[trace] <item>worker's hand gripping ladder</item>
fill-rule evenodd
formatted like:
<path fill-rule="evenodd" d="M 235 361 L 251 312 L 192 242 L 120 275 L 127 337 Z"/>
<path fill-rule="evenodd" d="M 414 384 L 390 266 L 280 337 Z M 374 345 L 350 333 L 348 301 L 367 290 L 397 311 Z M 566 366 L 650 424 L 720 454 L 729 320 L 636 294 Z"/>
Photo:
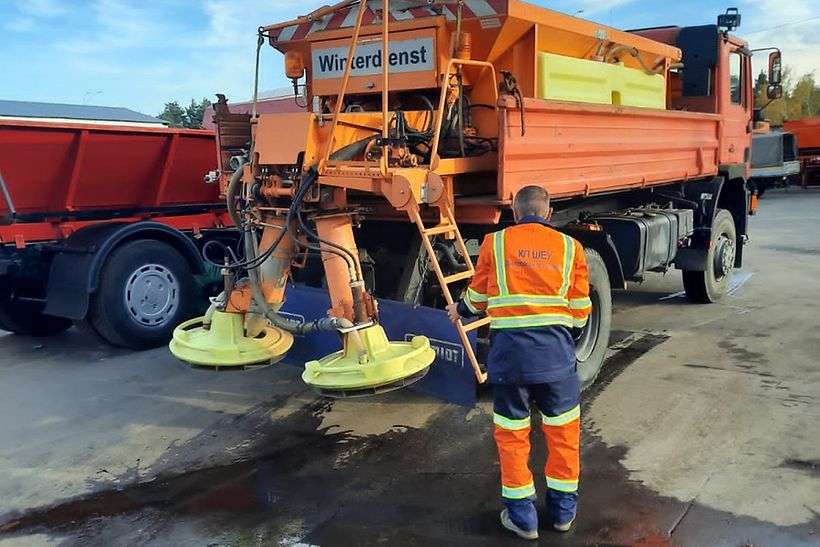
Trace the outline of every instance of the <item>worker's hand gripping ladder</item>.
<path fill-rule="evenodd" d="M 408 208 L 408 214 L 419 230 L 424 247 L 445 299 L 448 306 L 454 302 L 448 286 L 459 281 L 471 279 L 475 273 L 475 269 L 455 220 L 452 209 L 445 201 L 437 205 L 440 211 L 441 222 L 434 227 L 426 228 L 422 219 L 418 207 Z M 467 270 L 453 274 L 445 276 L 431 242 L 431 237 L 453 233 L 458 250 L 465 259 Z M 468 336 L 468 332 L 488 324 L 490 320 L 489 315 L 466 324 L 460 319 L 456 322 L 456 327 L 468 358 L 473 368 L 478 383 L 484 383 L 487 378 L 487 373 L 482 371 Z"/>

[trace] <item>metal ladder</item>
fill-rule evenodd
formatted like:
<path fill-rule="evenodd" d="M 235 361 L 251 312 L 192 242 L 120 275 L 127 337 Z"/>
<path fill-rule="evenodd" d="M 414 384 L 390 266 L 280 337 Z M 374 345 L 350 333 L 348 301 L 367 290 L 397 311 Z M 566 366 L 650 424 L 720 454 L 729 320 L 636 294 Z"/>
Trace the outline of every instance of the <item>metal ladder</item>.
<path fill-rule="evenodd" d="M 424 224 L 418 207 L 409 208 L 408 214 L 418 229 L 429 260 L 435 273 L 447 304 L 451 305 L 454 301 L 448 288 L 450 284 L 472 278 L 475 272 L 475 268 L 469 256 L 462 236 L 455 221 L 452 209 L 447 203 L 443 202 L 435 205 L 440 211 L 440 221 L 438 225 L 428 228 Z M 431 238 L 437 235 L 450 234 L 454 234 L 458 250 L 465 259 L 468 270 L 445 276 L 431 244 Z M 490 320 L 489 316 L 483 316 L 465 325 L 460 318 L 455 324 L 466 353 L 474 371 L 478 383 L 484 383 L 488 375 L 482 371 L 469 340 L 467 333 L 480 327 L 489 324 Z"/>

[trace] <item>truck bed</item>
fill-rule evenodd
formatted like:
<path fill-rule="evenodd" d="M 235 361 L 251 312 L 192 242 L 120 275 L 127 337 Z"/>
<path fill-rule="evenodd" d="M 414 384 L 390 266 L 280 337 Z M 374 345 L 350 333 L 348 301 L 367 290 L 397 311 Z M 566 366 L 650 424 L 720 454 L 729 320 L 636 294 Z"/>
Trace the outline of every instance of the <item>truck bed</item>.
<path fill-rule="evenodd" d="M 0 175 L 5 183 L 7 195 L 0 194 L 0 243 L 61 238 L 86 223 L 115 219 L 132 220 L 170 215 L 180 221 L 183 216 L 198 220 L 175 222 L 181 229 L 196 221 L 202 228 L 214 211 L 224 207 L 217 185 L 204 184 L 203 175 L 216 168 L 215 137 L 213 131 L 97 125 L 70 123 L 64 124 L 3 120 L 0 124 Z M 69 229 L 61 229 L 60 224 L 74 222 Z"/>
<path fill-rule="evenodd" d="M 717 158 L 721 123 L 718 115 L 656 109 L 575 103 L 531 98 L 524 98 L 524 136 L 521 127 L 521 113 L 512 100 L 500 114 L 498 199 L 508 200 L 522 187 L 529 184 L 544 185 L 555 198 L 574 197 L 663 184 L 713 176 L 718 172 Z"/>

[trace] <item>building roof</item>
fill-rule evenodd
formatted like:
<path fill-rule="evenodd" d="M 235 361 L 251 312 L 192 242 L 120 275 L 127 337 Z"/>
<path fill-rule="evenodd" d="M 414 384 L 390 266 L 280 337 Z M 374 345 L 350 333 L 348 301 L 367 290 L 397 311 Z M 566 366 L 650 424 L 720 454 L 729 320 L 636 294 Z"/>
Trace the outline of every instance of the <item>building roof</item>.
<path fill-rule="evenodd" d="M 261 93 L 257 103 L 257 114 L 267 114 L 293 112 L 305 112 L 306 108 L 303 102 L 301 105 L 294 100 L 292 87 L 290 90 L 277 90 Z M 202 129 L 214 130 L 216 126 L 213 120 L 214 112 L 214 108 L 212 104 L 205 110 L 201 126 Z M 232 113 L 250 113 L 252 109 L 252 101 L 233 103 L 228 104 L 229 108 Z M 299 101 L 305 101 L 305 97 L 300 97 Z"/>
<path fill-rule="evenodd" d="M 164 120 L 143 114 L 126 108 L 118 107 L 32 102 L 22 101 L 0 100 L 0 117 L 61 119 L 76 120 L 85 120 L 147 124 L 167 124 Z"/>

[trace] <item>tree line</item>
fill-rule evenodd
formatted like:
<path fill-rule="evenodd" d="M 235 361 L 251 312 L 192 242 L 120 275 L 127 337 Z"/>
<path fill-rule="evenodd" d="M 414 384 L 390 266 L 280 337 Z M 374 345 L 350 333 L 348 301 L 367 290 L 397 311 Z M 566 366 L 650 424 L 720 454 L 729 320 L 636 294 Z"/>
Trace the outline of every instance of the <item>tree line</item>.
<path fill-rule="evenodd" d="M 165 103 L 164 109 L 157 117 L 168 122 L 170 127 L 179 128 L 199 129 L 201 127 L 205 111 L 213 103 L 205 98 L 198 102 L 192 99 L 188 106 L 183 107 L 176 101 L 169 102 Z"/>
<path fill-rule="evenodd" d="M 767 74 L 763 70 L 757 77 L 754 88 L 755 108 L 766 107 L 762 115 L 774 126 L 782 125 L 784 120 L 796 120 L 812 116 L 820 115 L 820 87 L 815 81 L 815 76 L 813 72 L 807 73 L 797 77 L 789 67 L 784 67 L 782 73 L 783 94 L 781 98 L 770 102 L 766 95 L 768 85 Z"/>

